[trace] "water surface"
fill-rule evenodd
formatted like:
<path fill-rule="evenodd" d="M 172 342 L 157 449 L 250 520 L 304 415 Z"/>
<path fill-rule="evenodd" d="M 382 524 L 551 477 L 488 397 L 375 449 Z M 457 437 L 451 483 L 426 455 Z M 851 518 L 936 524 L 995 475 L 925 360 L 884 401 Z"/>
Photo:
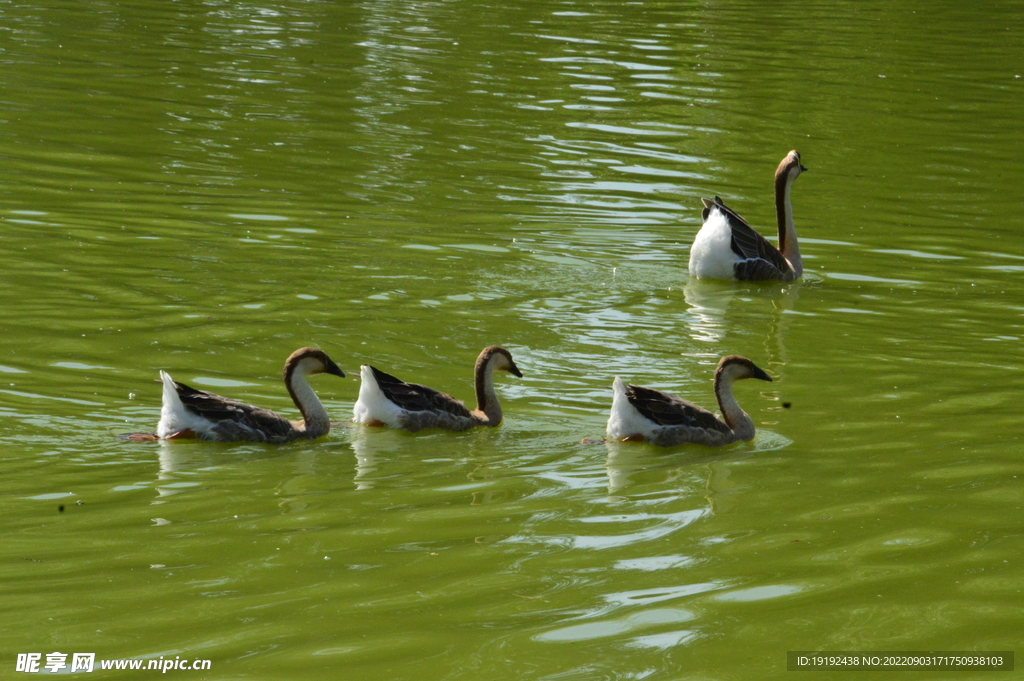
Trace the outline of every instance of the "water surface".
<path fill-rule="evenodd" d="M 983 11 L 953 2 L 840 4 L 533 2 L 505 8 L 479 3 L 139 3 L 71 9 L 50 2 L 2 9 L 0 269 L 0 471 L 3 475 L 2 666 L 24 652 L 95 652 L 98 658 L 210 658 L 210 678 L 282 679 L 341 674 L 347 678 L 746 679 L 784 676 L 787 650 L 1012 650 L 1021 636 L 1021 339 L 1024 334 L 1024 239 L 1019 208 L 1024 31 L 1020 2 L 996 2 Z M 160 415 L 158 373 L 295 416 L 279 377 L 283 358 L 301 345 L 321 346 L 354 378 L 363 362 L 470 399 L 474 356 L 489 343 L 508 346 L 525 376 L 498 378 L 507 420 L 500 428 L 461 434 L 384 432 L 348 424 L 358 380 L 317 377 L 314 384 L 338 425 L 323 441 L 282 446 L 123 442 L 115 434 L 152 429 Z M 721 354 L 745 354 L 776 379 L 737 385 L 738 398 L 760 428 L 754 441 L 719 449 L 600 443 L 615 375 L 714 406 L 710 375 Z M 703 196 L 719 195 L 767 235 L 772 231 L 771 173 L 792 147 L 809 167 L 792 194 L 807 274 L 792 285 L 690 282 L 685 268 Z"/>

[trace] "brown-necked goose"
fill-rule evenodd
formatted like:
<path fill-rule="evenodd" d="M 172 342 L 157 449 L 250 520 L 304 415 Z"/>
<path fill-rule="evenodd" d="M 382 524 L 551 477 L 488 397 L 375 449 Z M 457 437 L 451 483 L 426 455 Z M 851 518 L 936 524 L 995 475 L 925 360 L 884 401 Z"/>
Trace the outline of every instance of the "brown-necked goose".
<path fill-rule="evenodd" d="M 463 431 L 480 425 L 497 426 L 502 422 L 502 409 L 494 389 L 493 374 L 495 370 L 505 370 L 518 377 L 522 375 L 508 350 L 497 346 L 489 346 L 480 353 L 475 366 L 476 410 L 470 411 L 464 403 L 446 394 L 419 384 L 408 383 L 368 365 L 361 366 L 361 385 L 358 399 L 354 407 L 354 420 L 366 425 L 390 427 L 413 431 L 429 428 L 440 428 L 455 431 Z"/>
<path fill-rule="evenodd" d="M 775 280 L 786 282 L 795 280 L 802 275 L 803 267 L 792 216 L 790 193 L 793 181 L 808 168 L 801 165 L 799 153 L 794 149 L 780 162 L 775 177 L 775 201 L 778 225 L 779 243 L 778 249 L 750 227 L 744 219 L 727 207 L 717 195 L 713 201 L 704 198 L 703 224 L 690 250 L 689 271 L 693 276 L 706 279 L 727 279 L 753 281 Z"/>
<path fill-rule="evenodd" d="M 737 380 L 748 378 L 772 381 L 771 377 L 746 358 L 734 355 L 722 357 L 717 367 L 714 378 L 715 393 L 722 413 L 721 418 L 703 408 L 672 394 L 649 388 L 627 385 L 617 376 L 613 383 L 614 397 L 606 433 L 610 439 L 630 441 L 644 441 L 663 446 L 671 446 L 684 443 L 695 443 L 712 446 L 719 446 L 742 440 L 752 440 L 756 428 L 749 415 L 740 408 L 733 395 L 732 384 Z"/>
<path fill-rule="evenodd" d="M 157 434 L 161 439 L 194 439 L 225 442 L 246 441 L 278 444 L 290 442 L 300 438 L 316 439 L 328 434 L 331 422 L 326 411 L 307 380 L 309 374 L 328 373 L 344 378 L 342 370 L 321 350 L 313 348 L 302 348 L 291 354 L 285 362 L 284 382 L 293 401 L 304 417 L 301 421 L 292 422 L 270 411 L 193 388 L 174 381 L 165 371 L 160 372 L 163 385 L 163 404 Z"/>

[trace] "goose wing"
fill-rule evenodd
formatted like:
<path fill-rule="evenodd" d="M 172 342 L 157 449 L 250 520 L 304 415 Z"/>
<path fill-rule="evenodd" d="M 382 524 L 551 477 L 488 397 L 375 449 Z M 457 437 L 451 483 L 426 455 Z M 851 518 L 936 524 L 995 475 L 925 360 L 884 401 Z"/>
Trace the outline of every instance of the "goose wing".
<path fill-rule="evenodd" d="M 628 401 L 642 416 L 661 426 L 683 426 L 729 433 L 729 427 L 710 411 L 672 394 L 649 388 L 627 384 L 626 393 Z"/>
<path fill-rule="evenodd" d="M 410 412 L 436 411 L 443 412 L 462 417 L 471 418 L 470 411 L 462 402 L 444 393 L 423 385 L 405 382 L 391 375 L 370 366 L 378 386 L 386 398 L 399 407 Z"/>
<path fill-rule="evenodd" d="M 713 205 L 725 217 L 731 233 L 731 249 L 742 260 L 734 264 L 736 278 L 742 280 L 784 279 L 792 276 L 793 269 L 778 249 L 757 232 L 740 216 L 724 204 L 720 198 L 716 196 Z M 711 209 L 710 205 L 703 210 L 705 221 Z"/>
<path fill-rule="evenodd" d="M 194 388 L 175 381 L 174 386 L 182 403 L 190 412 L 215 424 L 214 429 L 225 439 L 265 441 L 273 441 L 290 437 L 294 432 L 294 427 L 291 422 L 271 411 Z"/>

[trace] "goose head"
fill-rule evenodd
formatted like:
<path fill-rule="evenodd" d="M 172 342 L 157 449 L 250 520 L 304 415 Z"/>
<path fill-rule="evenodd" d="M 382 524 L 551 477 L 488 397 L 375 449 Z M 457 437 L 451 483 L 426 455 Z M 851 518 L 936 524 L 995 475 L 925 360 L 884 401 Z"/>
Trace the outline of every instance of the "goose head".
<path fill-rule="evenodd" d="M 326 373 L 341 377 L 345 376 L 344 372 L 330 359 L 323 350 L 307 347 L 297 350 L 289 356 L 285 363 L 284 377 L 287 383 L 290 376 L 297 374 L 304 376 L 322 373 Z"/>
<path fill-rule="evenodd" d="M 729 355 L 721 359 L 716 370 L 715 378 L 716 384 L 723 380 L 730 383 L 736 380 L 751 378 L 772 382 L 773 380 L 768 374 L 758 367 L 750 360 L 744 357 L 736 355 Z"/>
<path fill-rule="evenodd" d="M 808 170 L 808 168 L 802 165 L 800 155 L 798 151 L 792 149 L 780 163 L 776 172 L 776 182 L 783 178 L 790 182 L 796 179 L 799 174 Z"/>
<path fill-rule="evenodd" d="M 478 370 L 485 368 L 489 365 L 492 369 L 506 371 L 517 377 L 522 378 L 522 374 L 516 365 L 510 353 L 507 349 L 497 346 L 489 346 L 482 351 L 477 361 L 477 366 Z"/>

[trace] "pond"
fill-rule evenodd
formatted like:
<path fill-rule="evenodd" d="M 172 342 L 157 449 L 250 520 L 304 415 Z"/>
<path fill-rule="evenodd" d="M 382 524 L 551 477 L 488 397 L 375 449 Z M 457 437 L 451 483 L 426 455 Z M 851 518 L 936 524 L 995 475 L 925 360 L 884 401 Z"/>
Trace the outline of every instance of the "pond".
<path fill-rule="evenodd" d="M 0 9 L 2 82 L 0 418 L 4 669 L 25 653 L 95 653 L 96 660 L 210 660 L 209 670 L 170 673 L 204 679 L 759 679 L 785 676 L 788 651 L 1010 651 L 1021 641 L 1024 477 L 1021 340 L 1024 336 L 1024 219 L 1021 214 L 1024 13 L 1019 2 L 995 2 L 982 11 L 960 3 L 703 3 L 549 0 L 500 6 L 481 2 L 103 2 L 75 8 L 49 1 Z M 153 430 L 160 415 L 160 369 L 183 382 L 298 418 L 280 378 L 283 359 L 303 345 L 324 348 L 349 376 L 312 378 L 335 426 L 326 438 L 282 446 L 121 440 L 119 434 Z M 754 440 L 721 448 L 602 442 L 614 377 L 673 392 L 713 409 L 712 371 L 723 354 L 746 355 L 775 379 L 737 383 L 737 399 L 758 426 Z M 773 237 L 772 173 L 791 148 L 809 169 L 792 191 L 806 275 L 794 284 L 695 281 L 687 273 L 688 248 L 701 224 L 701 197 L 720 196 L 762 233 Z M 509 348 L 524 377 L 498 376 L 505 423 L 460 434 L 370 429 L 350 422 L 362 363 L 472 401 L 474 359 L 492 343 Z"/>

